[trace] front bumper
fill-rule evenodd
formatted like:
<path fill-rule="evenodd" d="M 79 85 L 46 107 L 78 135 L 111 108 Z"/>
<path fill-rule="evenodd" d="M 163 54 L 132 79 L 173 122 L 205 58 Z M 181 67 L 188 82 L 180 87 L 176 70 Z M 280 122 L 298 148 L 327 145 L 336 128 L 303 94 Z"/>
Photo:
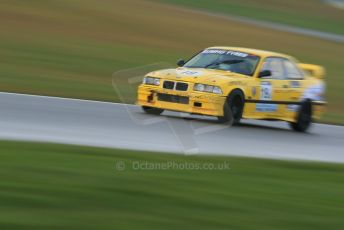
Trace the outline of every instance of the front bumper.
<path fill-rule="evenodd" d="M 140 85 L 138 88 L 138 98 L 137 103 L 138 105 L 164 109 L 168 110 L 184 112 L 193 114 L 197 114 L 215 116 L 223 116 L 223 107 L 226 97 L 212 93 L 196 92 L 185 91 L 185 92 L 163 89 L 159 87 L 155 86 L 147 85 Z"/>

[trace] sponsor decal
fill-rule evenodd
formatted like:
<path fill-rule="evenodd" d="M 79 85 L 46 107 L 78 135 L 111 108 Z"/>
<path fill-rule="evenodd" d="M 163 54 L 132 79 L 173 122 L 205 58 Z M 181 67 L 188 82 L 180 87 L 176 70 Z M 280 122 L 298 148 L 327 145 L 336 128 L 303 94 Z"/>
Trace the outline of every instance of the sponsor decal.
<path fill-rule="evenodd" d="M 272 99 L 272 86 L 270 82 L 263 82 L 265 81 L 261 82 L 260 99 L 260 100 L 267 101 L 271 101 Z M 256 106 L 256 111 L 261 112 L 273 112 L 277 111 L 277 104 L 259 103 L 257 103 Z"/>
<path fill-rule="evenodd" d="M 184 70 L 177 70 L 177 78 L 179 78 L 187 76 L 198 76 L 202 75 L 203 72 L 202 71 L 198 71 Z"/>
<path fill-rule="evenodd" d="M 256 111 L 261 112 L 276 112 L 277 110 L 277 104 L 269 104 L 261 103 L 257 103 L 256 106 Z"/>
<path fill-rule="evenodd" d="M 320 84 L 313 85 L 307 88 L 306 89 L 304 93 L 302 98 L 308 98 L 314 101 L 323 101 L 324 99 L 323 94 L 324 96 L 325 89 L 325 85 L 322 83 L 318 83 Z"/>
<path fill-rule="evenodd" d="M 256 87 L 252 87 L 252 92 L 251 90 L 252 96 L 256 96 L 257 91 Z"/>
<path fill-rule="evenodd" d="M 246 58 L 245 57 L 249 56 L 249 54 L 240 52 L 238 51 L 219 50 L 213 49 L 208 49 L 201 52 L 204 54 L 215 54 L 226 55 L 230 55 L 240 57 Z"/>
<path fill-rule="evenodd" d="M 287 111 L 294 112 L 298 111 L 299 107 L 299 105 L 294 104 L 290 104 L 285 107 L 287 107 Z"/>
<path fill-rule="evenodd" d="M 263 100 L 272 100 L 272 86 L 270 82 L 262 82 L 261 84 L 260 99 Z"/>

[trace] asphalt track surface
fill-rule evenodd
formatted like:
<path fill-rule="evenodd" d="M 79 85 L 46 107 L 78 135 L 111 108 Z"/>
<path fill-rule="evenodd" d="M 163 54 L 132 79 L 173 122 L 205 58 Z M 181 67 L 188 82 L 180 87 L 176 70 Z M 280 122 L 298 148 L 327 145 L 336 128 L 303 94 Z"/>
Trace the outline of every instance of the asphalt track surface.
<path fill-rule="evenodd" d="M 0 140 L 11 140 L 44 142 L 128 149 L 191 154 L 229 155 L 297 160 L 305 160 L 344 163 L 344 127 L 331 125 L 315 124 L 309 132 L 305 134 L 292 132 L 285 122 L 245 121 L 239 127 L 230 127 L 218 124 L 215 119 L 208 117 L 194 116 L 173 112 L 164 112 L 162 116 L 145 115 L 138 106 L 103 102 L 6 93 L 0 93 Z"/>

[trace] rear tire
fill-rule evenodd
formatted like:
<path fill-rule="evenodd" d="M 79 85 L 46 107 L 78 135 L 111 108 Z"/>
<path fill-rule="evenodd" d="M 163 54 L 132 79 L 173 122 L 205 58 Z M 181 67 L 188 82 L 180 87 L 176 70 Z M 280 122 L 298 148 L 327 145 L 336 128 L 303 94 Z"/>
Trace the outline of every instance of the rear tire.
<path fill-rule="evenodd" d="M 155 107 L 142 106 L 143 111 L 148 114 L 156 115 L 160 115 L 164 110 L 165 109 L 153 108 Z"/>
<path fill-rule="evenodd" d="M 305 132 L 308 130 L 312 123 L 312 105 L 310 100 L 306 100 L 308 101 L 303 102 L 300 106 L 296 121 L 297 122 L 293 122 L 289 123 L 291 128 L 295 131 L 298 132 Z"/>
<path fill-rule="evenodd" d="M 218 117 L 219 122 L 229 124 L 230 126 L 239 124 L 242 117 L 244 106 L 244 97 L 243 93 L 239 90 L 233 90 L 227 98 L 226 102 L 224 104 L 224 109 L 223 107 L 224 112 L 224 116 Z"/>

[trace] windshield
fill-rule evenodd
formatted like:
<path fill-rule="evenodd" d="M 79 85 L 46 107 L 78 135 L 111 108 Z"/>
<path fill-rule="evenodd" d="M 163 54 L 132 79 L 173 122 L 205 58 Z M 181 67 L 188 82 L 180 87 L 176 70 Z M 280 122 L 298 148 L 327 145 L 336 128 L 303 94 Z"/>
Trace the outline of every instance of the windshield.
<path fill-rule="evenodd" d="M 193 68 L 202 68 L 215 69 L 233 72 L 250 76 L 252 76 L 260 59 L 258 56 L 241 52 L 235 51 L 226 50 L 210 49 L 206 49 L 194 57 L 185 64 L 184 67 Z"/>

